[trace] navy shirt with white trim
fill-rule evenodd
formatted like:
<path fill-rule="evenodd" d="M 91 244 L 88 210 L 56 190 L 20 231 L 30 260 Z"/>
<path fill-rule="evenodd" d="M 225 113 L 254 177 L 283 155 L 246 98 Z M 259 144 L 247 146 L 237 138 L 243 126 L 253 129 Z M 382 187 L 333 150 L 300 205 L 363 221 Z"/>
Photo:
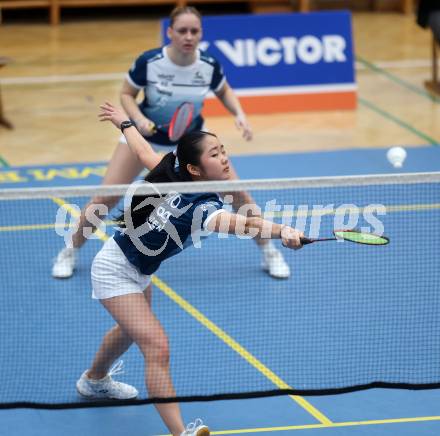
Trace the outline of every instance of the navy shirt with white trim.
<path fill-rule="evenodd" d="M 132 264 L 143 274 L 150 275 L 155 272 L 163 261 L 179 253 L 189 246 L 199 246 L 200 238 L 206 235 L 206 227 L 209 221 L 219 213 L 223 212 L 223 203 L 217 194 L 212 193 L 192 194 L 180 194 L 176 192 L 171 192 L 157 201 L 147 221 L 136 227 L 126 220 L 126 228 L 117 230 L 115 234 L 114 239 L 128 260 Z"/>
<path fill-rule="evenodd" d="M 200 130 L 203 124 L 201 113 L 205 97 L 210 91 L 217 92 L 223 87 L 226 80 L 222 67 L 217 60 L 204 51 L 197 50 L 195 62 L 187 66 L 179 66 L 172 62 L 167 53 L 166 46 L 145 52 L 136 59 L 126 77 L 131 86 L 139 90 L 144 89 L 144 98 L 139 107 L 145 116 L 154 122 L 157 126 L 169 124 L 176 109 L 183 102 L 192 102 L 195 107 L 193 119 L 188 131 Z M 168 139 L 166 129 L 162 129 L 147 139 L 153 142 L 164 145 L 176 145 Z"/>

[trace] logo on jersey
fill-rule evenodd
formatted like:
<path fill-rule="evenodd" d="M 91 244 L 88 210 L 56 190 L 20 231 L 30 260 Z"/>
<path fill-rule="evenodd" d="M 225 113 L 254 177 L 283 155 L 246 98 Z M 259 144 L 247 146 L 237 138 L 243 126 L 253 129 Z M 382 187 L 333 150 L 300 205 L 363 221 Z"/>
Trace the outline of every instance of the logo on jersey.
<path fill-rule="evenodd" d="M 170 88 L 169 83 L 164 82 L 160 82 L 162 83 L 156 85 L 156 89 L 159 95 L 160 94 L 169 97 L 173 96 L 172 95 L 171 86 Z"/>
<path fill-rule="evenodd" d="M 167 74 L 159 73 L 158 76 L 159 79 L 163 81 L 169 82 L 173 81 L 173 80 L 175 76 L 174 74 Z"/>
<path fill-rule="evenodd" d="M 140 181 L 131 184 L 128 189 L 124 199 L 124 219 L 126 228 L 124 232 L 131 240 L 139 252 L 147 256 L 155 256 L 161 253 L 166 247 L 170 238 L 180 249 L 184 248 L 178 232 L 174 225 L 170 220 L 171 217 L 177 218 L 186 213 L 192 207 L 192 203 L 180 208 L 181 198 L 180 194 L 174 191 L 170 192 L 164 196 L 160 194 L 155 185 L 148 182 Z M 151 250 L 143 244 L 141 237 L 153 231 L 158 232 L 165 231 L 166 238 L 162 246 L 155 250 Z M 151 211 L 146 221 L 142 225 L 135 227 L 132 214 L 141 209 L 146 207 L 150 207 Z M 145 192 L 146 198 L 135 207 L 132 212 L 131 207 L 133 199 L 142 192 Z"/>
<path fill-rule="evenodd" d="M 202 74 L 198 71 L 197 71 L 194 76 L 192 80 L 192 84 L 201 85 L 206 85 L 205 80 Z"/>

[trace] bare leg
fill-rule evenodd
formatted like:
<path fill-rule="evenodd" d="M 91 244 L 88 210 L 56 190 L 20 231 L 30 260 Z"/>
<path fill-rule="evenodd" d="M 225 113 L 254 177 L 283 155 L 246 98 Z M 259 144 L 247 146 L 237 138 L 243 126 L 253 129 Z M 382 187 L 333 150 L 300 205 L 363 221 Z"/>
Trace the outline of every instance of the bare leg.
<path fill-rule="evenodd" d="M 98 380 L 106 376 L 111 366 L 121 355 L 127 351 L 129 347 L 133 344 L 133 340 L 122 330 L 117 323 L 105 336 L 89 370 L 88 370 L 87 374 L 91 379 Z M 150 284 L 144 292 L 144 296 L 150 306 L 151 306 L 151 298 L 152 288 Z"/>
<path fill-rule="evenodd" d="M 94 380 L 100 380 L 106 376 L 113 362 L 126 352 L 133 342 L 131 338 L 123 332 L 119 325 L 115 325 L 111 330 L 107 332 L 97 353 L 95 356 L 93 363 L 87 374 L 88 377 Z"/>
<path fill-rule="evenodd" d="M 137 344 L 145 359 L 145 380 L 148 391 L 150 397 L 176 397 L 169 371 L 169 354 L 168 341 L 164 330 L 152 311 L 148 298 L 140 294 L 131 294 L 102 300 L 101 302 L 114 318 L 125 338 L 130 338 Z M 156 404 L 155 406 L 166 425 L 173 435 L 178 436 L 184 429 L 179 406 L 176 402 L 166 404 Z M 120 351 L 128 344 L 128 340 L 105 341 L 108 337 L 117 336 L 112 329 L 102 344 L 93 364 L 99 363 L 102 369 L 111 365 L 110 360 Z M 101 363 L 98 361 L 102 355 Z"/>
<path fill-rule="evenodd" d="M 242 205 L 247 205 L 256 206 L 255 200 L 251 196 L 250 194 L 245 191 L 240 191 L 238 192 L 224 193 L 232 195 L 233 199 L 232 206 L 237 213 Z M 261 248 L 265 246 L 269 243 L 270 239 L 261 238 L 259 235 L 252 239 L 254 239 L 257 245 L 261 247 Z M 230 167 L 230 180 L 238 180 L 239 178 L 236 172 L 231 163 L 229 163 Z"/>
<path fill-rule="evenodd" d="M 282 279 L 290 277 L 290 268 L 284 259 L 280 251 L 276 249 L 268 235 L 264 235 L 264 234 L 253 237 L 253 239 L 259 248 L 262 255 L 262 261 L 261 265 L 264 271 L 268 272 L 271 277 Z M 223 193 L 226 194 L 231 194 L 233 199 L 232 206 L 236 212 L 244 215 L 261 216 L 261 211 L 257 206 L 250 194 L 244 191 L 229 193 Z M 234 168 L 230 164 L 230 180 L 237 180 L 238 178 Z M 240 208 L 245 205 L 248 206 L 243 209 Z"/>
<path fill-rule="evenodd" d="M 134 153 L 130 149 L 128 145 L 123 143 L 118 144 L 108 165 L 106 173 L 101 185 L 123 184 L 127 184 L 132 182 L 142 170 L 143 166 Z M 84 244 L 87 239 L 84 230 L 87 226 L 92 233 L 96 230 L 96 226 L 89 221 L 88 217 L 94 215 L 102 219 L 107 215 L 98 210 L 97 205 L 104 205 L 109 212 L 119 200 L 119 196 L 110 197 L 94 197 L 82 210 L 77 231 L 72 236 L 73 248 L 79 248 Z"/>

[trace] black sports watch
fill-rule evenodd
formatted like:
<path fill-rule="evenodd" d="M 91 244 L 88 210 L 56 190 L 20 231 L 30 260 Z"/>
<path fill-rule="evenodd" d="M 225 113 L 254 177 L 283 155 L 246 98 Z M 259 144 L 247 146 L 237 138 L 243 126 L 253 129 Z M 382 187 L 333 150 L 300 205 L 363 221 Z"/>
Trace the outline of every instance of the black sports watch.
<path fill-rule="evenodd" d="M 134 123 L 130 120 L 126 120 L 122 122 L 121 123 L 120 128 L 121 132 L 124 132 L 124 129 L 134 126 Z"/>

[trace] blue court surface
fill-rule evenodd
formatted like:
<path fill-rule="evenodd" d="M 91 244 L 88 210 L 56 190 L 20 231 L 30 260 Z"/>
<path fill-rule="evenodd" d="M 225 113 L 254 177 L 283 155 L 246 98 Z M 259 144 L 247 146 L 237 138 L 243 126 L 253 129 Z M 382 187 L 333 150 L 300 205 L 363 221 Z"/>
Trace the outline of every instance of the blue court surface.
<path fill-rule="evenodd" d="M 391 382 L 403 382 L 399 377 L 387 379 L 387 366 L 397 365 L 409 382 L 431 382 L 440 380 L 440 321 L 437 317 L 439 300 L 435 293 L 440 277 L 438 265 L 440 194 L 429 184 L 422 188 L 410 186 L 385 189 L 379 199 L 393 210 L 382 219 L 391 243 L 386 249 L 332 244 L 311 246 L 285 255 L 294 275 L 287 281 L 274 281 L 260 270 L 258 252 L 251 241 L 207 239 L 202 250 L 192 249 L 160 268 L 153 308 L 166 327 L 172 346 L 172 369 L 177 392 L 183 395 L 207 395 L 221 391 L 273 389 L 283 383 L 299 389 L 333 388 L 371 382 L 372 374 Z M 29 397 L 38 402 L 76 402 L 75 381 L 85 368 L 110 321 L 99 304 L 90 298 L 90 263 L 103 241 L 93 239 L 82 250 L 76 276 L 61 283 L 50 277 L 51 261 L 63 242 L 46 223 L 53 223 L 58 204 L 44 199 L 44 206 L 36 200 L 29 215 L 20 204 L 0 213 L 0 239 L 3 247 L 14 247 L 30 281 L 27 289 L 12 288 L 0 295 L 2 350 L 14 350 L 14 354 L 0 353 L 1 381 L 0 402 L 20 401 Z M 282 396 L 253 399 L 186 403 L 181 405 L 185 422 L 201 416 L 215 434 L 389 435 L 440 435 L 440 390 L 371 389 L 344 394 L 302 397 Z M 22 409 L 0 410 L 0 436 L 141 436 L 162 435 L 168 433 L 153 405 L 58 410 Z M 364 149 L 347 151 L 233 157 L 238 174 L 244 179 L 397 173 L 385 159 L 385 150 Z M 99 185 L 106 163 L 56 165 L 52 167 L 13 167 L 0 169 L 0 188 Z M 281 204 L 340 204 L 344 202 L 366 205 L 378 199 L 376 189 L 308 189 L 294 193 L 275 193 Z M 408 158 L 401 172 L 440 171 L 440 147 L 407 148 Z M 144 396 L 141 359 L 137 349 L 131 349 L 124 357 L 126 368 L 120 379 L 136 385 Z M 17 259 L 6 257 L 6 264 L 2 264 L 2 281 L 11 287 L 20 271 L 14 265 Z M 254 193 L 257 203 L 262 205 L 274 197 L 274 192 Z M 180 296 L 202 315 L 198 321 L 191 310 L 184 310 L 175 295 Z M 348 363 L 355 354 L 367 363 L 365 371 Z M 18 309 L 28 322 L 11 331 Z M 331 231 L 334 217 L 322 217 L 322 231 Z M 26 367 L 39 374 L 39 379 L 26 379 Z M 401 341 L 407 343 L 412 352 L 402 356 Z M 224 334 L 213 334 L 209 321 L 221 328 Z M 56 379 L 56 392 L 48 392 L 46 385 Z M 86 344 L 78 343 L 79 334 L 91 337 Z M 260 366 L 246 356 L 247 351 L 257 358 Z M 423 224 L 430 224 L 429 235 L 424 235 Z M 185 367 L 191 370 L 191 383 L 185 376 Z M 203 269 L 194 272 L 194 266 L 203 263 Z M 218 268 L 225 268 L 225 273 L 217 277 Z M 226 344 L 226 336 L 236 342 Z M 422 233 L 423 243 L 416 243 Z M 13 224 L 17 231 L 6 229 Z"/>

